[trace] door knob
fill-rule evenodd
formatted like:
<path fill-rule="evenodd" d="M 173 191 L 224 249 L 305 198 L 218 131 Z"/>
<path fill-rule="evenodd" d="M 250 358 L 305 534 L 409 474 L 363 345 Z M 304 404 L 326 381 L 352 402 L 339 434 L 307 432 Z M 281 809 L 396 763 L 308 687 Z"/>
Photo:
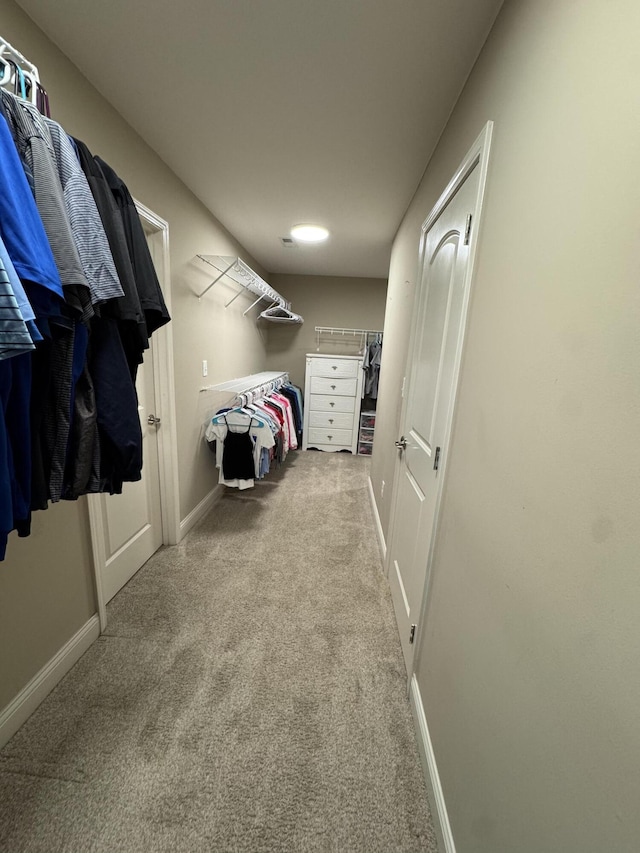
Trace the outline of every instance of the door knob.
<path fill-rule="evenodd" d="M 405 450 L 407 446 L 407 442 L 404 436 L 401 436 L 399 440 L 395 441 L 395 447 L 403 451 Z"/>
<path fill-rule="evenodd" d="M 161 418 L 156 416 L 152 414 L 149 414 L 147 418 L 147 423 L 152 426 L 159 426 L 161 422 Z"/>

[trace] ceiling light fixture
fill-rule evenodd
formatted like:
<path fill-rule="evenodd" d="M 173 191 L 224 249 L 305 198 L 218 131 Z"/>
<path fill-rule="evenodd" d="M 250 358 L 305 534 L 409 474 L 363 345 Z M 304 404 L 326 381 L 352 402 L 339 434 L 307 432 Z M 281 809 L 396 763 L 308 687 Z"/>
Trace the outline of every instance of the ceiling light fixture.
<path fill-rule="evenodd" d="M 329 235 L 329 231 L 325 227 L 308 224 L 301 224 L 293 227 L 290 232 L 292 237 L 301 242 L 310 243 L 318 243 L 327 239 Z"/>

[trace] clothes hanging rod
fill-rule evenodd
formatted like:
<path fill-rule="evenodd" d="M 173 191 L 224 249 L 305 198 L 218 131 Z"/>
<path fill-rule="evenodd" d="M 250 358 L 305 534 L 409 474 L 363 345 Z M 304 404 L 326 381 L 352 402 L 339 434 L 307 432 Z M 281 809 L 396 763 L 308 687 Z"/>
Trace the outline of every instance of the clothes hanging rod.
<path fill-rule="evenodd" d="M 0 58 L 9 56 L 9 57 L 23 66 L 23 70 L 29 71 L 34 77 L 36 82 L 40 82 L 39 73 L 37 67 L 27 59 L 21 52 L 16 49 L 6 40 L 0 36 Z"/>
<path fill-rule="evenodd" d="M 328 327 L 316 326 L 315 329 L 316 333 L 320 334 L 324 333 L 333 334 L 340 334 L 345 335 L 347 334 L 356 336 L 367 335 L 382 335 L 384 330 L 356 329 L 350 329 L 334 327 Z"/>
<path fill-rule="evenodd" d="M 235 256 L 205 255 L 199 253 L 197 257 L 215 270 L 216 276 L 206 288 L 198 296 L 199 300 L 213 287 L 222 280 L 225 276 L 238 285 L 258 297 L 251 307 L 255 306 L 260 300 L 265 299 L 284 308 L 290 308 L 290 304 L 260 276 L 240 258 Z M 225 304 L 225 309 L 242 293 L 242 289 Z"/>
<path fill-rule="evenodd" d="M 255 374 L 254 374 L 220 383 L 207 386 L 201 388 L 199 392 L 219 392 L 242 393 L 249 393 L 274 383 L 278 383 L 282 384 L 289 381 L 289 372 L 278 372 L 269 371 Z"/>

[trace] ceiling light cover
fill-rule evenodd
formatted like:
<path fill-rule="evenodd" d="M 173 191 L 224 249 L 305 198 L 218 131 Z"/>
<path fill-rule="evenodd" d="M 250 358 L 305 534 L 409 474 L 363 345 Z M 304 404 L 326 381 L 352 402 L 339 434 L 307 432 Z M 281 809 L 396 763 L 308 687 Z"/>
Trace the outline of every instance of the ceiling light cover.
<path fill-rule="evenodd" d="M 308 224 L 295 225 L 291 230 L 291 234 L 297 241 L 309 243 L 316 243 L 321 242 L 327 239 L 329 235 L 329 231 L 326 227 Z"/>

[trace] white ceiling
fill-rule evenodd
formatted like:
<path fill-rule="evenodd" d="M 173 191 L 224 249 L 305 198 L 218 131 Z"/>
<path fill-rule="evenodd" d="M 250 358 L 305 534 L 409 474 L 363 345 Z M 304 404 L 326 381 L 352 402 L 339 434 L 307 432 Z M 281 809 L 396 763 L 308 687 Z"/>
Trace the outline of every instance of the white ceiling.
<path fill-rule="evenodd" d="M 387 277 L 391 241 L 458 95 L 488 33 L 503 0 L 108 0 L 17 0 L 24 9 L 224 225 L 269 272 L 376 277 Z M 331 239 L 321 246 L 284 249 L 279 239 L 300 221 L 327 225 Z"/>

